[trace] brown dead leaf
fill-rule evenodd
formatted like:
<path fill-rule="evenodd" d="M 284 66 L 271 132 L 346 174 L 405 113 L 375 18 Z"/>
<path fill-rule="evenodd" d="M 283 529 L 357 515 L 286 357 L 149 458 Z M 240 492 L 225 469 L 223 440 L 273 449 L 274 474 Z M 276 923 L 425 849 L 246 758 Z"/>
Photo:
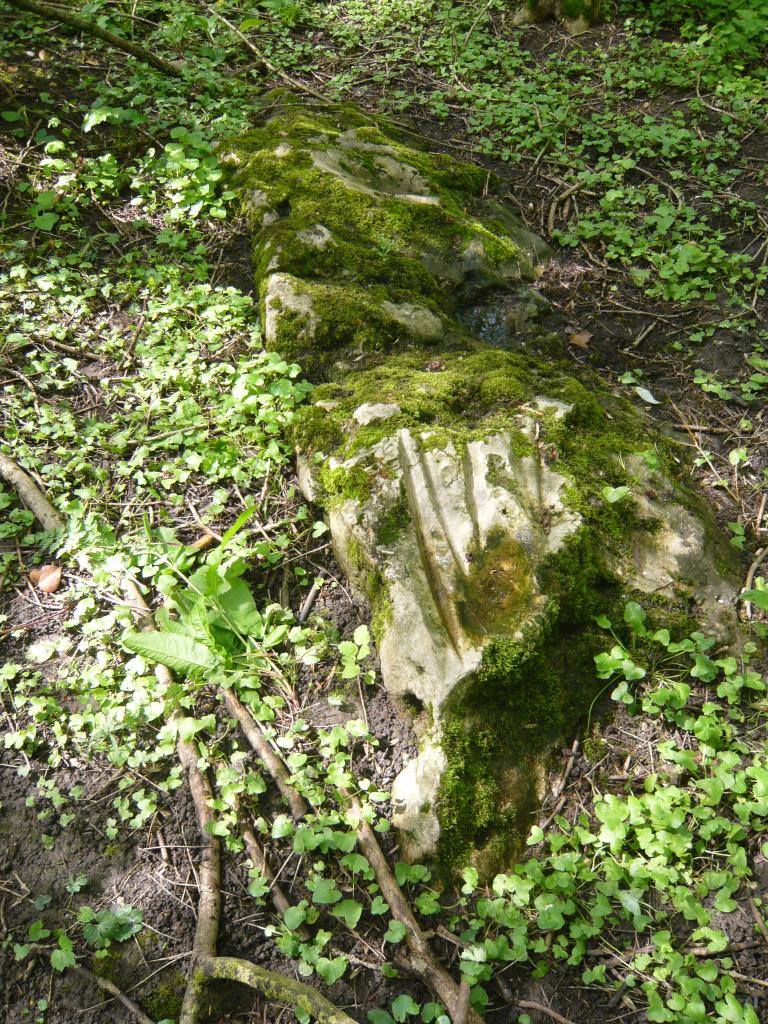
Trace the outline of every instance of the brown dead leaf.
<path fill-rule="evenodd" d="M 37 584 L 40 591 L 47 594 L 53 593 L 59 589 L 61 583 L 62 571 L 60 566 L 51 564 L 46 564 L 39 570 L 33 570 L 30 574 L 30 579 Z"/>
<path fill-rule="evenodd" d="M 581 330 L 569 336 L 568 343 L 582 349 L 587 349 L 594 334 L 586 330 Z"/>

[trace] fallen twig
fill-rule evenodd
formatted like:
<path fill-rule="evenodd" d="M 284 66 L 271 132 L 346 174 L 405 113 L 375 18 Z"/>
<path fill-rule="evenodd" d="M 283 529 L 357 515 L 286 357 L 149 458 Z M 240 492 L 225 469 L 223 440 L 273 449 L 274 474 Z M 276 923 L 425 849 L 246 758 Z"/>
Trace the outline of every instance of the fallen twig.
<path fill-rule="evenodd" d="M 587 182 L 583 180 L 573 185 L 555 197 L 550 206 L 547 221 L 547 226 L 550 238 L 554 231 L 556 215 L 559 204 L 586 186 Z"/>
<path fill-rule="evenodd" d="M 95 974 L 81 965 L 75 965 L 72 970 L 109 994 L 118 1001 L 142 1024 L 154 1024 L 150 1017 L 144 1014 L 140 1007 L 127 996 L 112 982 L 106 978 Z"/>
<path fill-rule="evenodd" d="M 312 610 L 319 594 L 326 581 L 321 575 L 315 581 L 312 587 L 303 602 L 297 616 L 297 622 L 302 625 L 305 622 Z"/>
<path fill-rule="evenodd" d="M 181 76 L 184 65 L 178 61 L 168 61 L 140 45 L 107 30 L 90 20 L 72 13 L 66 9 L 36 0 L 8 0 L 9 6 L 49 19 L 63 23 L 70 27 L 99 39 L 118 49 L 125 51 L 140 60 L 171 76 Z"/>
<path fill-rule="evenodd" d="M 522 1008 L 534 1010 L 546 1015 L 560 1024 L 574 1024 L 570 1020 L 544 1004 L 528 1000 L 518 1000 L 517 1005 Z"/>
<path fill-rule="evenodd" d="M 559 812 L 566 798 L 565 789 L 568 779 L 573 768 L 580 744 L 578 736 L 572 744 L 571 753 L 560 781 L 553 791 L 552 796 L 556 802 L 552 810 L 544 820 L 540 824 L 541 830 L 546 830 Z"/>
<path fill-rule="evenodd" d="M 757 570 L 768 555 L 768 547 L 757 549 L 756 555 L 748 570 L 743 590 L 747 591 L 751 590 Z M 746 617 L 751 620 L 752 614 L 752 603 L 749 601 L 745 601 L 744 606 Z"/>
<path fill-rule="evenodd" d="M 297 820 L 307 813 L 308 808 L 306 803 L 289 781 L 290 775 L 284 763 L 273 750 L 263 733 L 247 709 L 231 689 L 222 689 L 221 693 L 224 704 L 240 725 L 246 738 L 263 762 L 289 806 L 292 816 Z"/>
<path fill-rule="evenodd" d="M 768 929 L 759 910 L 752 899 L 748 898 L 747 902 L 752 916 L 763 940 L 767 947 L 768 945 Z"/>
<path fill-rule="evenodd" d="M 278 77 L 293 89 L 300 91 L 317 99 L 327 102 L 328 97 L 318 92 L 289 76 L 270 62 L 250 41 L 240 29 L 230 21 L 217 9 L 210 5 L 205 5 L 208 12 L 228 28 L 246 47 L 258 60 L 265 69 Z"/>
<path fill-rule="evenodd" d="M 64 521 L 45 495 L 26 472 L 12 459 L 0 453 L 0 474 L 14 489 L 22 501 L 36 517 L 45 530 L 52 531 L 63 527 Z"/>

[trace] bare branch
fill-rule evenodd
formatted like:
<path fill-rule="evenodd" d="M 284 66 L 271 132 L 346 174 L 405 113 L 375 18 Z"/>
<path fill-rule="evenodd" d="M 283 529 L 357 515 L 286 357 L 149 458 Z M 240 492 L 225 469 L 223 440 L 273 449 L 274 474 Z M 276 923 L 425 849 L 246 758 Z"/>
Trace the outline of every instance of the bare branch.
<path fill-rule="evenodd" d="M 183 63 L 178 61 L 168 61 L 147 49 L 121 36 L 104 29 L 92 21 L 73 13 L 66 9 L 36 0 L 7 0 L 8 4 L 15 8 L 29 12 L 44 18 L 60 22 L 81 32 L 99 39 L 114 47 L 130 54 L 139 60 L 152 66 L 166 74 L 179 77 L 183 70 Z"/>
<path fill-rule="evenodd" d="M 241 959 L 229 957 L 203 957 L 197 962 L 197 967 L 207 979 L 235 981 L 258 990 L 269 1000 L 288 1004 L 314 1016 L 320 1024 L 358 1024 L 354 1020 L 311 987 L 301 982 Z"/>
<path fill-rule="evenodd" d="M 45 495 L 26 472 L 12 459 L 0 453 L 0 474 L 14 489 L 21 500 L 33 513 L 45 530 L 53 531 L 64 526 L 64 521 Z"/>

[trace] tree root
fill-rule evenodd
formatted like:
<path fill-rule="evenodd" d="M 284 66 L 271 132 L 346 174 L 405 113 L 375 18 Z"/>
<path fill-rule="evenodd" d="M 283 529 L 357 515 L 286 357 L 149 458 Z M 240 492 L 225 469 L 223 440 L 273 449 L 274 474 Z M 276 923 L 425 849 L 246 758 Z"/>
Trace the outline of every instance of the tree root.
<path fill-rule="evenodd" d="M 410 955 L 408 959 L 410 969 L 435 995 L 445 1007 L 454 1024 L 481 1024 L 481 1017 L 465 1003 L 461 987 L 439 961 L 431 949 L 383 853 L 373 830 L 363 816 L 361 806 L 355 797 L 349 797 L 352 812 L 357 820 L 357 838 L 359 848 L 369 861 L 384 898 L 389 904 L 393 917 L 406 927 L 406 940 Z"/>
<path fill-rule="evenodd" d="M 408 970 L 422 981 L 446 1008 L 454 1024 L 481 1024 L 481 1019 L 473 1009 L 467 1006 L 461 987 L 442 965 L 432 951 L 391 869 L 371 827 L 364 817 L 359 801 L 348 793 L 341 793 L 348 802 L 355 821 L 358 846 L 370 864 L 382 893 L 393 915 L 406 929 L 406 941 L 409 949 Z M 232 708 L 248 741 L 258 753 L 267 741 L 258 724 L 230 689 L 223 694 L 227 706 Z M 277 755 L 269 748 L 272 757 L 266 767 L 283 793 L 285 787 L 292 789 L 287 768 Z"/>
<path fill-rule="evenodd" d="M 197 968 L 205 978 L 211 979 L 235 981 L 258 990 L 269 1000 L 288 1004 L 314 1016 L 322 1024 L 358 1024 L 351 1017 L 336 1007 L 310 986 L 276 972 L 264 968 L 239 958 L 211 956 L 199 958 Z"/>
<path fill-rule="evenodd" d="M 251 828 L 247 826 L 241 826 L 241 833 L 247 854 L 253 865 L 269 883 L 271 901 L 279 917 L 283 917 L 285 912 L 291 905 L 283 890 L 277 883 L 267 856 Z M 294 930 L 302 941 L 308 941 L 311 937 L 309 932 L 302 925 Z M 238 802 L 235 801 L 235 813 L 240 817 Z"/>
<path fill-rule="evenodd" d="M 247 709 L 231 689 L 222 689 L 221 693 L 223 701 L 228 710 L 237 721 L 250 745 L 262 760 L 288 805 L 294 818 L 299 819 L 307 813 L 308 808 L 306 803 L 289 781 L 290 775 L 284 763 L 275 752 Z"/>
<path fill-rule="evenodd" d="M 121 36 L 104 29 L 92 21 L 75 14 L 64 8 L 36 0 L 6 0 L 12 7 L 32 13 L 46 19 L 61 22 L 78 31 L 99 39 L 114 47 L 130 54 L 139 60 L 171 76 L 180 76 L 183 70 L 183 64 L 178 61 L 168 61 L 147 49 Z"/>

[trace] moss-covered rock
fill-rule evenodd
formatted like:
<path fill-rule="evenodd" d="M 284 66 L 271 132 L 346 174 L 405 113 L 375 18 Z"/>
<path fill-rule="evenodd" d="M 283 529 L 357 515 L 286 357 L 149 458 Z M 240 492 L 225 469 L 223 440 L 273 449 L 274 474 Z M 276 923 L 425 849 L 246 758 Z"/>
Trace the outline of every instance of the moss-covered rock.
<path fill-rule="evenodd" d="M 632 595 L 677 605 L 700 620 L 716 618 L 736 593 L 729 578 L 735 552 L 723 541 L 702 502 L 678 479 L 676 446 L 656 432 L 647 417 L 591 378 L 576 381 L 558 361 L 526 356 L 472 333 L 501 293 L 506 325 L 535 317 L 541 299 L 520 285 L 534 276 L 544 248 L 487 195 L 487 172 L 417 148 L 391 125 L 372 121 L 353 107 L 298 104 L 277 95 L 258 129 L 233 143 L 227 155 L 254 231 L 254 256 L 267 344 L 301 360 L 320 385 L 293 425 L 303 492 L 326 507 L 337 557 L 352 583 L 369 598 L 384 683 L 414 714 L 422 748 L 393 786 L 394 818 L 405 858 L 438 857 L 449 868 L 471 858 L 488 873 L 513 856 L 529 827 L 551 751 L 576 724 L 596 693 L 593 656 L 605 640 L 593 621 Z M 526 304 L 525 316 L 512 315 L 517 301 Z"/>
<path fill-rule="evenodd" d="M 526 0 L 514 16 L 513 23 L 519 25 L 538 22 L 554 17 L 561 21 L 568 32 L 574 35 L 582 34 L 600 20 L 604 5 L 603 0 Z"/>
<path fill-rule="evenodd" d="M 550 751 L 574 728 L 597 692 L 593 656 L 606 642 L 593 617 L 614 610 L 630 597 L 675 605 L 714 625 L 733 603 L 733 553 L 701 501 L 677 477 L 677 444 L 655 432 L 647 417 L 592 378 L 577 381 L 561 366 L 494 349 L 393 354 L 321 386 L 294 426 L 304 491 L 327 507 L 337 556 L 350 579 L 371 601 L 385 685 L 417 710 L 422 752 L 393 785 L 394 819 L 401 832 L 401 853 L 414 860 L 437 855 L 449 866 L 470 858 L 483 870 L 494 870 L 515 853 L 529 826 Z"/>
<path fill-rule="evenodd" d="M 467 332 L 456 316 L 461 306 L 491 286 L 503 288 L 534 279 L 547 247 L 487 194 L 492 181 L 484 169 L 415 147 L 396 126 L 369 118 L 350 105 L 327 105 L 296 102 L 283 93 L 270 95 L 261 127 L 229 144 L 221 158 L 229 165 L 254 233 L 254 263 L 263 313 L 267 345 L 300 360 L 318 377 L 341 358 L 417 345 L 466 343 Z"/>

